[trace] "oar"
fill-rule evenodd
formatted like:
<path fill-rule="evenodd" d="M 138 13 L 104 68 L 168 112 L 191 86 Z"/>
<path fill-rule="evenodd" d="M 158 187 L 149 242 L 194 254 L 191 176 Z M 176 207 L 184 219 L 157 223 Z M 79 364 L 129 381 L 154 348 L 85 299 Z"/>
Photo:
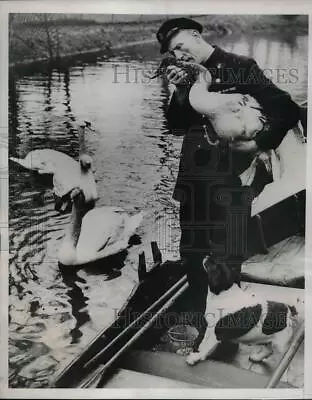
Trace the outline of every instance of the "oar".
<path fill-rule="evenodd" d="M 112 364 L 125 352 L 131 347 L 140 336 L 152 326 L 159 316 L 171 306 L 177 299 L 180 295 L 186 291 L 189 286 L 187 282 L 158 310 L 158 312 L 134 335 L 106 364 L 105 364 L 98 367 L 94 373 L 89 379 L 79 386 L 81 388 L 91 388 L 98 387 L 102 380 L 103 375 Z"/>
<path fill-rule="evenodd" d="M 304 334 L 305 330 L 304 326 L 304 322 L 302 322 L 293 339 L 289 347 L 283 356 L 278 366 L 271 377 L 267 384 L 266 388 L 275 388 L 280 380 L 282 376 L 292 360 L 299 348 L 304 339 Z"/>
<path fill-rule="evenodd" d="M 83 368 L 87 368 L 94 363 L 100 360 L 100 359 L 105 353 L 108 350 L 120 339 L 124 336 L 130 331 L 132 327 L 137 326 L 137 324 L 157 306 L 163 302 L 169 296 L 173 293 L 183 284 L 185 283 L 188 277 L 184 276 L 177 282 L 165 293 L 155 302 L 149 307 L 137 318 L 130 324 L 120 333 L 111 341 L 98 353 L 85 364 Z"/>

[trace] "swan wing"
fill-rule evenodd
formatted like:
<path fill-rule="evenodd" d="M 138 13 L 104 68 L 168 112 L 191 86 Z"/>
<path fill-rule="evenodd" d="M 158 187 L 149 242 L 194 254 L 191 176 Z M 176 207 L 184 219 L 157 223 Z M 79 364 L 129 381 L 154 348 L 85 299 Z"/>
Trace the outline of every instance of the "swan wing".
<path fill-rule="evenodd" d="M 30 152 L 26 157 L 25 159 L 21 159 L 13 157 L 10 157 L 10 160 L 18 164 L 24 168 L 28 170 L 37 171 L 37 172 L 42 174 L 46 173 L 50 174 L 54 172 L 53 165 L 49 159 L 42 158 L 39 153 L 34 151 L 35 152 Z"/>
<path fill-rule="evenodd" d="M 69 192 L 75 187 L 80 187 L 81 174 L 80 169 L 79 163 L 73 159 L 74 163 L 68 163 L 64 168 L 60 168 L 56 169 L 53 178 L 53 182 L 54 192 L 57 196 L 61 197 L 65 195 Z"/>
<path fill-rule="evenodd" d="M 92 257 L 102 248 L 111 244 L 116 241 L 118 237 L 122 234 L 125 222 L 125 214 L 123 213 L 114 212 L 111 207 L 99 207 L 91 210 L 85 215 L 82 222 L 80 236 L 77 245 L 77 258 L 80 259 L 87 256 Z"/>
<path fill-rule="evenodd" d="M 80 164 L 73 158 L 64 153 L 51 149 L 43 149 L 41 150 L 36 150 L 30 153 L 37 153 L 32 155 L 32 160 L 35 156 L 40 162 L 45 164 L 51 166 L 52 173 L 61 172 L 65 173 L 68 168 L 70 173 L 73 169 Z M 26 156 L 28 158 L 30 154 Z"/>
<path fill-rule="evenodd" d="M 77 162 L 77 166 L 73 166 L 63 171 L 57 170 L 53 175 L 53 186 L 54 192 L 57 196 L 62 197 L 68 193 L 75 187 L 79 187 L 80 177 L 80 170 L 79 165 Z"/>
<path fill-rule="evenodd" d="M 133 235 L 143 219 L 144 213 L 142 212 L 130 217 L 125 213 L 118 213 L 111 212 L 113 208 L 109 207 L 107 210 L 97 211 L 102 209 L 95 209 L 89 212 L 87 220 L 83 221 L 83 226 L 81 231 L 84 231 L 80 237 L 77 246 L 77 252 L 76 265 L 103 259 L 110 256 L 118 253 L 123 250 L 127 249 L 129 238 Z M 100 228 L 99 222 L 101 217 L 105 227 L 106 227 L 105 231 L 100 229 L 94 229 L 94 225 L 96 222 Z M 93 228 L 94 234 L 93 238 L 90 232 Z M 99 235 L 96 239 L 95 235 Z M 95 244 L 97 248 L 95 251 Z"/>
<path fill-rule="evenodd" d="M 20 165 L 26 169 L 36 171 L 41 174 L 47 173 L 51 174 L 55 173 L 58 169 L 64 169 L 69 165 L 77 162 L 73 158 L 61 152 L 51 149 L 37 149 L 39 150 L 34 150 L 27 154 L 27 155 L 24 159 L 20 159 L 12 157 L 11 156 L 10 160 Z"/>
<path fill-rule="evenodd" d="M 135 233 L 137 229 L 141 224 L 145 214 L 144 212 L 140 212 L 140 213 L 134 215 L 130 217 L 126 218 L 124 227 L 123 236 L 126 240 L 128 237 L 128 239 Z"/>
<path fill-rule="evenodd" d="M 28 169 L 32 169 L 31 168 L 28 162 L 26 161 L 28 160 L 16 158 L 14 157 L 10 157 L 9 160 L 17 164 L 18 164 L 24 168 L 30 170 Z"/>

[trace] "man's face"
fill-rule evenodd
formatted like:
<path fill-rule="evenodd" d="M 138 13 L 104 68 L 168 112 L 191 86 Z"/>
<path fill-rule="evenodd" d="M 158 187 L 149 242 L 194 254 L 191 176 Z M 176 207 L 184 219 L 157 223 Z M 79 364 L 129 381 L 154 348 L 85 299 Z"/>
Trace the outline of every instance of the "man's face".
<path fill-rule="evenodd" d="M 174 55 L 177 59 L 188 62 L 194 62 L 201 63 L 201 55 L 202 41 L 201 37 L 199 33 L 193 30 L 180 30 L 170 41 L 168 47 L 168 51 Z"/>

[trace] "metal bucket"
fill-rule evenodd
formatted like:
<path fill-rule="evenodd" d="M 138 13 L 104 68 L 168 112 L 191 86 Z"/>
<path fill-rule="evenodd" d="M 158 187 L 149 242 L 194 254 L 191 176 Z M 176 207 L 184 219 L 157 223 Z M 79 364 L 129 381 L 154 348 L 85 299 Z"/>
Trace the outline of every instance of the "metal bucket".
<path fill-rule="evenodd" d="M 185 348 L 192 348 L 196 339 L 197 338 L 199 333 L 197 329 L 194 327 L 190 325 L 182 324 L 178 324 L 180 325 L 175 325 L 170 328 L 168 332 L 168 336 L 172 345 L 173 345 L 174 349 L 177 350 Z"/>

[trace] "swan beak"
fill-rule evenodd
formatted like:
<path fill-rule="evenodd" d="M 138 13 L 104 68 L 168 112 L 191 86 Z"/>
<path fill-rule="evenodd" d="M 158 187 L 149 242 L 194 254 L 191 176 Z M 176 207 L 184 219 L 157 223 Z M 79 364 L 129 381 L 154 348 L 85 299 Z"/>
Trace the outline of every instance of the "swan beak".
<path fill-rule="evenodd" d="M 86 172 L 90 170 L 92 165 L 92 164 L 91 160 L 85 159 L 80 159 L 80 166 L 82 171 Z"/>
<path fill-rule="evenodd" d="M 64 213 L 68 211 L 69 211 L 70 203 L 68 200 L 67 201 L 63 201 L 60 211 Z"/>
<path fill-rule="evenodd" d="M 55 196 L 55 205 L 54 207 L 55 211 L 62 213 L 66 213 L 71 211 L 71 202 L 67 195 L 63 196 L 64 197 Z"/>
<path fill-rule="evenodd" d="M 92 127 L 92 125 L 90 121 L 86 121 L 85 119 L 83 127 L 88 129 L 90 131 L 94 133 L 97 131 Z"/>

